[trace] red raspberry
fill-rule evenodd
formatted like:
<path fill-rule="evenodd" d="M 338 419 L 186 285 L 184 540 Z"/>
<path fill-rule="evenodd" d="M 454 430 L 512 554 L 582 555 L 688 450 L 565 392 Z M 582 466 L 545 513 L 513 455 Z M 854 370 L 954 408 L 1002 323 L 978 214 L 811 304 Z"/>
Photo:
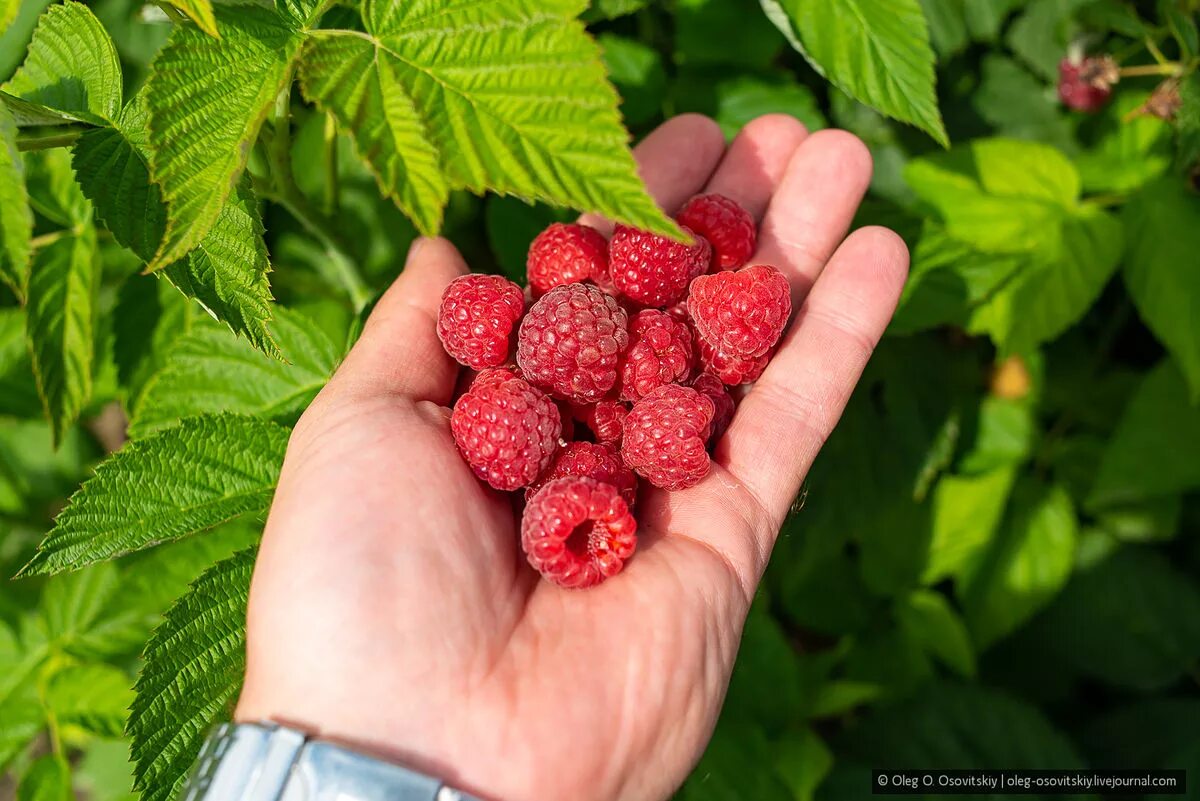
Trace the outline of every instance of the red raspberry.
<path fill-rule="evenodd" d="M 712 399 L 692 388 L 672 384 L 661 387 L 634 404 L 625 422 L 622 455 L 627 465 L 655 486 L 669 490 L 679 490 L 695 485 L 709 472 L 710 464 L 706 446 L 715 409 Z"/>
<path fill-rule="evenodd" d="M 527 275 L 534 298 L 538 297 L 556 286 L 580 282 L 589 279 L 599 283 L 607 278 L 608 243 L 602 234 L 590 227 L 579 224 L 553 223 L 539 234 L 530 245 L 527 258 Z"/>
<path fill-rule="evenodd" d="M 571 476 L 552 480 L 528 502 L 524 512 L 521 528 L 522 546 L 531 565 L 547 579 L 565 588 L 580 588 L 593 586 L 618 573 L 637 547 L 637 523 L 617 488 L 591 478 Z"/>
<path fill-rule="evenodd" d="M 712 421 L 710 434 L 708 441 L 710 445 L 715 444 L 721 437 L 731 421 L 735 410 L 735 402 L 720 379 L 709 373 L 701 373 L 692 381 L 691 386 L 712 400 L 714 405 L 714 415 Z"/>
<path fill-rule="evenodd" d="M 570 442 L 557 453 L 547 470 L 526 491 L 526 500 L 531 499 L 541 488 L 554 479 L 570 476 L 581 476 L 591 478 L 614 486 L 631 509 L 635 505 L 637 482 L 636 476 L 623 462 L 616 449 L 607 445 L 588 442 Z"/>
<path fill-rule="evenodd" d="M 499 366 L 506 361 L 511 350 L 511 336 L 524 311 L 525 305 L 523 291 L 516 284 L 500 276 L 472 274 L 458 277 L 448 285 L 443 295 L 437 322 L 437 333 L 447 352 L 459 363 L 475 369 Z"/>
<path fill-rule="evenodd" d="M 671 305 L 683 298 L 692 279 L 706 272 L 710 263 L 711 246 L 703 237 L 695 236 L 695 241 L 690 245 L 623 225 L 617 225 L 609 245 L 610 259 L 609 270 L 612 281 L 621 293 L 637 303 L 650 307 L 663 307 Z M 685 226 L 685 233 L 692 234 Z"/>
<path fill-rule="evenodd" d="M 699 277 L 692 283 L 688 297 L 688 308 L 698 337 L 715 350 L 731 355 L 749 359 L 763 355 L 778 341 L 787 323 L 791 310 L 790 288 L 787 280 L 779 270 L 769 265 L 756 265 L 733 272 L 723 272 Z"/>
<path fill-rule="evenodd" d="M 605 396 L 616 384 L 618 359 L 628 344 L 628 316 L 613 297 L 591 284 L 571 284 L 553 288 L 533 304 L 520 326 L 518 336 L 517 362 L 526 379 L 560 397 L 578 402 L 594 402 Z"/>
<path fill-rule="evenodd" d="M 572 412 L 574 417 L 587 425 L 599 443 L 615 446 L 619 445 L 623 432 L 623 424 L 629 410 L 625 404 L 611 400 L 603 400 L 594 404 L 582 405 L 573 405 Z"/>
<path fill-rule="evenodd" d="M 630 320 L 630 345 L 620 361 L 618 383 L 621 399 L 635 401 L 664 384 L 686 382 L 691 372 L 694 356 L 691 331 L 686 324 L 676 320 L 666 312 L 650 309 L 636 313 Z"/>
<path fill-rule="evenodd" d="M 736 202 L 722 195 L 713 193 L 695 196 L 685 204 L 676 217 L 677 221 L 708 240 L 712 248 L 712 267 L 718 270 L 729 270 L 741 268 L 755 251 L 757 234 L 754 218 Z"/>
<path fill-rule="evenodd" d="M 761 376 L 774 352 L 772 349 L 760 357 L 744 358 L 715 350 L 698 336 L 696 342 L 700 358 L 701 369 L 716 376 L 727 386 L 734 386 L 755 381 Z"/>
<path fill-rule="evenodd" d="M 1111 98 L 1113 85 L 1119 80 L 1119 69 L 1114 59 L 1106 56 L 1077 59 L 1064 58 L 1059 65 L 1058 95 L 1063 104 L 1072 109 L 1087 112 L 1095 112 L 1102 108 Z"/>
<path fill-rule="evenodd" d="M 479 478 L 498 490 L 514 490 L 533 483 L 550 463 L 557 449 L 561 426 L 559 409 L 547 395 L 523 379 L 502 376 L 503 370 L 485 372 L 455 404 L 451 417 L 451 430 L 458 448 Z"/>

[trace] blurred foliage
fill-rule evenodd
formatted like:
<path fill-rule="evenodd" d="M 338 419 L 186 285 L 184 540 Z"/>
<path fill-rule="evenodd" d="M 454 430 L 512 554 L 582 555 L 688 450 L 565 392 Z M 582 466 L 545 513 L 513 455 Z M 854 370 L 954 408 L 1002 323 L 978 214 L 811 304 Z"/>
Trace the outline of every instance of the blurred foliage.
<path fill-rule="evenodd" d="M 834 125 L 856 132 L 873 149 L 876 177 L 855 225 L 884 224 L 903 233 L 912 251 L 911 277 L 893 323 L 785 526 L 747 627 L 725 709 L 712 743 L 679 797 L 693 801 L 862 798 L 873 767 L 1187 767 L 1200 779 L 1200 194 L 1200 84 L 1193 0 L 912 0 L 899 5 L 925 20 L 936 61 L 938 120 L 925 107 L 891 112 L 939 135 L 942 120 L 951 148 L 860 103 L 875 87 L 849 63 L 823 77 L 793 45 L 818 55 L 845 32 L 817 1 L 763 2 L 773 16 L 742 0 L 597 0 L 586 14 L 635 137 L 678 112 L 709 113 L 731 139 L 748 120 L 765 113 L 793 114 L 812 130 Z M 416 229 L 377 186 L 344 136 L 329 137 L 324 115 L 296 100 L 291 157 L 299 189 L 338 229 L 360 274 L 350 280 L 296 218 L 274 203 L 263 208 L 273 296 L 287 309 L 274 329 L 280 349 L 305 355 L 285 368 L 202 316 L 162 281 L 135 278 L 137 263 L 102 230 L 89 400 L 57 438 L 43 416 L 17 297 L 0 283 L 0 571 L 9 577 L 27 562 L 66 500 L 120 441 L 122 412 L 147 433 L 188 414 L 236 410 L 290 424 L 358 329 L 362 294 L 374 296 L 396 277 Z M 71 787 L 94 801 L 134 799 L 124 729 L 141 651 L 165 611 L 208 567 L 255 543 L 262 520 L 256 511 L 214 530 L 71 573 L 0 583 L 0 769 L 44 798 L 64 798 Z M 571 213 L 514 198 L 451 193 L 444 228 L 476 268 L 523 278 L 525 248 L 538 229 Z M 164 14 L 135 0 L 99 0 L 89 5 L 115 40 L 127 96 L 138 90 L 170 27 Z M 1113 102 L 1094 115 L 1062 108 L 1054 86 L 1060 59 L 1082 47 L 1136 68 L 1116 86 Z M 24 0 L 0 40 L 0 80 L 15 71 L 45 1 Z M 1176 69 L 1183 74 L 1173 121 L 1144 113 L 1150 95 Z M 41 226 L 64 197 L 29 170 Z"/>

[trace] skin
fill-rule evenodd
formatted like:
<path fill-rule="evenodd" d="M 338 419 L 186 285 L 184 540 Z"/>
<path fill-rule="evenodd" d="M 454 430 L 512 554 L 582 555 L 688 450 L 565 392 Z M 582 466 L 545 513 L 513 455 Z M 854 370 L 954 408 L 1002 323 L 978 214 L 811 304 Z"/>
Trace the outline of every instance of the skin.
<path fill-rule="evenodd" d="M 886 228 L 847 229 L 870 181 L 871 159 L 862 142 L 842 131 L 808 132 L 789 116 L 764 116 L 748 124 L 727 149 L 717 125 L 705 117 L 684 114 L 663 124 L 636 148 L 641 174 L 667 213 L 699 191 L 719 191 L 743 204 L 760 222 L 759 248 L 751 263 L 773 263 L 790 278 L 797 313 L 778 353 L 744 400 L 715 454 L 712 472 L 695 488 L 670 494 L 645 487 L 639 502 L 640 548 L 622 574 L 589 591 L 567 591 L 540 580 L 523 558 L 509 500 L 478 482 L 455 450 L 447 419 L 460 369 L 445 355 L 434 330 L 443 287 L 468 269 L 449 241 L 418 240 L 401 276 L 382 298 L 354 349 L 294 430 L 256 567 L 250 596 L 247 673 L 236 719 L 279 721 L 401 762 L 495 801 L 666 799 L 699 759 L 719 714 L 747 612 L 783 520 L 815 455 L 837 421 L 898 300 L 909 262 L 904 243 Z M 612 224 L 586 216 L 583 220 L 609 233 Z"/>

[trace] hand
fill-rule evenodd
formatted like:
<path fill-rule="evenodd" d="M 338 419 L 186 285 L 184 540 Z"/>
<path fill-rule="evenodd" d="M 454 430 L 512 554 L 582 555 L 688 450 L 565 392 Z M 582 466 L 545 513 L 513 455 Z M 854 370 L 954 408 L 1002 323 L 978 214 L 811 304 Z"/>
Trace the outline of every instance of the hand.
<path fill-rule="evenodd" d="M 870 179 L 871 163 L 865 145 L 843 131 L 812 133 L 787 116 L 765 116 L 748 125 L 728 148 L 714 122 L 687 114 L 661 125 L 635 151 L 647 186 L 667 213 L 701 190 L 734 197 L 761 221 L 759 248 L 751 263 L 774 263 L 791 281 L 797 314 L 778 354 L 740 406 L 716 452 L 712 472 L 694 489 L 668 494 L 644 484 L 638 507 L 640 546 L 622 574 L 591 590 L 567 591 L 539 579 L 520 552 L 510 501 L 477 481 L 451 441 L 447 409 L 460 371 L 439 344 L 434 325 L 443 288 L 468 268 L 450 243 L 435 238 L 414 243 L 402 275 L 382 298 L 346 362 L 301 419 L 292 437 L 256 567 L 250 596 L 247 675 L 236 718 L 247 721 L 270 719 L 381 754 L 496 801 L 664 799 L 682 782 L 706 746 L 721 707 L 745 617 L 782 522 L 815 455 L 837 420 L 896 304 L 907 270 L 907 250 L 895 233 L 874 227 L 845 235 Z"/>

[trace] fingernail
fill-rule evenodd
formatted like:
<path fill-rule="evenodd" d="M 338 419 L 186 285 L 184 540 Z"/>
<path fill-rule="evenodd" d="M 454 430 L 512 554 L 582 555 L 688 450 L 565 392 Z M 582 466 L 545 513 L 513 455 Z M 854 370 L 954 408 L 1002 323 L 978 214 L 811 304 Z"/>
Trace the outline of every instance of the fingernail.
<path fill-rule="evenodd" d="M 410 264 L 426 241 L 425 237 L 417 236 L 412 242 L 408 250 L 405 262 L 405 266 Z"/>

